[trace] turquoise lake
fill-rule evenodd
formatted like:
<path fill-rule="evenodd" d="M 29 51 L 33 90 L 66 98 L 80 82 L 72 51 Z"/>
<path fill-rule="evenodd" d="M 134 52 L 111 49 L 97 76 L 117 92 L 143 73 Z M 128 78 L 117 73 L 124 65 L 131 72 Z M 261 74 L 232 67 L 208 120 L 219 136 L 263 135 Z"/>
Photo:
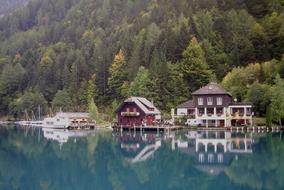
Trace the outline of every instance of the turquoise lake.
<path fill-rule="evenodd" d="M 269 189 L 277 190 L 284 189 L 284 141 L 281 133 L 240 133 L 205 131 L 201 132 L 189 131 L 182 131 L 167 133 L 114 132 L 101 130 L 83 131 L 43 130 L 30 128 L 8 127 L 0 127 L 0 189 L 7 190 L 97 190 L 159 190 L 200 189 L 221 190 L 225 189 L 236 190 Z"/>

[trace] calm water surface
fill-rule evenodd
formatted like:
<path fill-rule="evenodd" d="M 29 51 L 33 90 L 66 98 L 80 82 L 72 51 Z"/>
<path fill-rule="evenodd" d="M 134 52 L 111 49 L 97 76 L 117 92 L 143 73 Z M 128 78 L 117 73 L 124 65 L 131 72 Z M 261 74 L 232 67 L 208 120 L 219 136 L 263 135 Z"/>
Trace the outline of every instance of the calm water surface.
<path fill-rule="evenodd" d="M 234 190 L 267 189 L 279 190 L 284 188 L 284 141 L 281 133 L 262 134 L 218 132 L 193 132 L 187 131 L 163 134 L 151 133 L 115 133 L 103 131 L 96 131 L 88 132 L 76 131 L 45 130 L 11 127 L 0 127 L 0 189 L 7 190 L 48 190 L 102 190 L 106 189 L 129 190 L 146 190 L 207 189 L 213 190 L 226 189 Z"/>

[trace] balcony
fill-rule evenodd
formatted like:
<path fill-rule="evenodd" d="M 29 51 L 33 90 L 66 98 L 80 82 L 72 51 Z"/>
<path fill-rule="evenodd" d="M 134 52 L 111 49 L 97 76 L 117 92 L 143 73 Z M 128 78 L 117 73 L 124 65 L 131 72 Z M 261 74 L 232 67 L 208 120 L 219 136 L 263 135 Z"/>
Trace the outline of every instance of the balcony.
<path fill-rule="evenodd" d="M 246 113 L 246 114 L 242 112 L 241 113 L 235 112 L 236 113 L 232 113 L 231 116 L 235 118 L 241 118 L 246 117 L 250 117 L 253 115 L 250 113 Z"/>
<path fill-rule="evenodd" d="M 244 113 L 234 112 L 236 113 L 232 113 L 231 116 L 233 117 L 240 118 L 238 117 L 243 117 L 244 115 Z"/>
<path fill-rule="evenodd" d="M 214 114 L 212 113 L 207 113 L 207 116 L 210 117 Z"/>
<path fill-rule="evenodd" d="M 121 116 L 135 117 L 140 115 L 140 113 L 138 112 L 121 112 Z"/>
<path fill-rule="evenodd" d="M 217 116 L 220 117 L 224 114 L 222 113 L 217 113 Z"/>
<path fill-rule="evenodd" d="M 201 117 L 205 114 L 203 113 L 198 113 L 198 116 Z"/>

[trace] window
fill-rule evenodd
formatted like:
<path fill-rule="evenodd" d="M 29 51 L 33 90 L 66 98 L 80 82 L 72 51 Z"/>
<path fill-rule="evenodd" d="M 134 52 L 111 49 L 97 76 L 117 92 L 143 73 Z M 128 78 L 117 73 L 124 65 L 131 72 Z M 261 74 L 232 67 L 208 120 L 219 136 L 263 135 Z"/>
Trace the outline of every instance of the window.
<path fill-rule="evenodd" d="M 137 109 L 135 108 L 133 108 L 133 112 L 137 112 Z"/>
<path fill-rule="evenodd" d="M 198 111 L 198 115 L 201 116 L 204 114 L 204 108 L 199 108 Z"/>
<path fill-rule="evenodd" d="M 198 105 L 203 105 L 203 98 L 198 98 Z"/>
<path fill-rule="evenodd" d="M 208 97 L 207 100 L 207 105 L 213 105 L 213 98 L 212 97 Z"/>
<path fill-rule="evenodd" d="M 126 108 L 126 112 L 130 112 L 130 108 Z"/>
<path fill-rule="evenodd" d="M 222 105 L 222 97 L 217 97 L 217 105 Z"/>
<path fill-rule="evenodd" d="M 223 108 L 216 108 L 217 115 L 219 116 L 223 114 Z"/>

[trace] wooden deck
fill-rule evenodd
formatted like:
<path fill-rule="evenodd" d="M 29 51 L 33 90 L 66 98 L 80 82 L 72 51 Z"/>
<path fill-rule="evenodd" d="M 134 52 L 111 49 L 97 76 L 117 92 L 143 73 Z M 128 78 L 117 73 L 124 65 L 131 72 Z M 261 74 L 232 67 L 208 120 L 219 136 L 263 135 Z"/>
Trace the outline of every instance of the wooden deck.
<path fill-rule="evenodd" d="M 111 127 L 115 130 L 124 130 L 133 131 L 131 130 L 136 131 L 142 131 L 140 130 L 145 131 L 172 131 L 181 129 L 185 129 L 184 128 L 183 126 L 174 126 L 164 125 L 148 126 L 122 126 L 114 125 Z"/>
<path fill-rule="evenodd" d="M 147 126 L 122 126 L 114 125 L 112 126 L 113 130 L 140 131 L 168 131 L 183 130 L 181 129 L 188 130 L 207 131 L 222 131 L 241 132 L 262 132 L 260 133 L 267 132 L 279 132 L 284 131 L 284 127 L 206 127 L 189 127 L 176 125 L 172 126 L 167 125 Z"/>
<path fill-rule="evenodd" d="M 279 132 L 284 131 L 284 127 L 237 127 L 233 126 L 235 127 L 207 127 L 209 128 L 203 127 L 186 127 L 185 129 L 201 131 L 223 131 L 240 132 Z"/>

